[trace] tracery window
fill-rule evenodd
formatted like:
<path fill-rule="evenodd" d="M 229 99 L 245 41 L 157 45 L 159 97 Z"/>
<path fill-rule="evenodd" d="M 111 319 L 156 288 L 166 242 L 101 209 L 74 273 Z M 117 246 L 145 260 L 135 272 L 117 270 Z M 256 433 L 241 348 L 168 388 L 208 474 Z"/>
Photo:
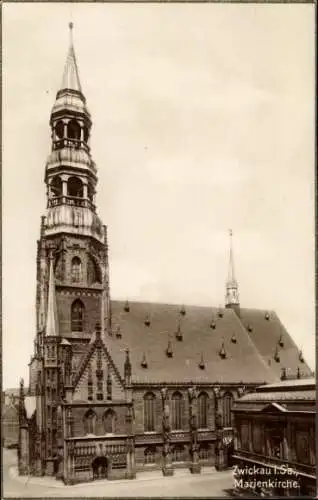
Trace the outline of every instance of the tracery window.
<path fill-rule="evenodd" d="M 105 434 L 110 433 L 115 433 L 116 414 L 115 413 L 113 410 L 107 410 L 104 415 L 103 417 L 103 421 L 104 429 Z"/>
<path fill-rule="evenodd" d="M 185 460 L 185 449 L 183 445 L 175 445 L 172 450 L 172 461 L 175 462 L 180 462 Z"/>
<path fill-rule="evenodd" d="M 231 413 L 231 409 L 233 400 L 233 395 L 230 393 L 225 393 L 223 397 L 223 426 L 226 427 L 231 427 L 232 423 Z"/>
<path fill-rule="evenodd" d="M 155 395 L 152 393 L 147 393 L 144 397 L 144 430 L 147 432 L 156 430 L 155 429 L 155 401 L 156 403 Z"/>
<path fill-rule="evenodd" d="M 201 428 L 207 428 L 207 421 L 208 401 L 208 397 L 207 393 L 203 392 L 199 395 L 198 400 L 198 427 Z"/>
<path fill-rule="evenodd" d="M 94 411 L 92 410 L 88 410 L 85 415 L 84 418 L 84 426 L 85 434 L 95 434 L 96 424 L 96 415 Z"/>
<path fill-rule="evenodd" d="M 210 448 L 208 443 L 202 443 L 200 444 L 199 453 L 199 457 L 201 460 L 205 460 L 209 459 L 210 453 Z"/>
<path fill-rule="evenodd" d="M 156 447 L 149 447 L 145 449 L 144 454 L 144 460 L 145 464 L 154 464 L 156 461 Z"/>
<path fill-rule="evenodd" d="M 182 428 L 182 416 L 183 398 L 181 393 L 179 392 L 174 392 L 171 399 L 172 407 L 172 429 L 177 430 L 183 429 Z"/>
<path fill-rule="evenodd" d="M 71 268 L 71 276 L 72 282 L 77 283 L 81 281 L 82 277 L 82 264 L 81 260 L 77 257 L 75 257 L 72 259 Z"/>
<path fill-rule="evenodd" d="M 80 332 L 83 331 L 84 315 L 84 305 L 81 300 L 77 299 L 72 303 L 71 310 L 71 330 Z"/>

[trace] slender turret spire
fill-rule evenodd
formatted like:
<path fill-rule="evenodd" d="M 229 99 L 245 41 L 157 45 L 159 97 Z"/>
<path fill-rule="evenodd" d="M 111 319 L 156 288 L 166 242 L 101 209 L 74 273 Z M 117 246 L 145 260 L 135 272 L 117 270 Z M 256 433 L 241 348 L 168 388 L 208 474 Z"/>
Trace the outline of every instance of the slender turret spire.
<path fill-rule="evenodd" d="M 69 44 L 69 48 L 65 65 L 62 82 L 61 89 L 68 89 L 77 91 L 82 92 L 79 76 L 78 66 L 77 65 L 74 47 L 73 42 L 73 24 L 71 21 L 69 24 L 69 38 L 70 36 Z"/>
<path fill-rule="evenodd" d="M 228 275 L 226 283 L 226 307 L 232 307 L 238 310 L 239 306 L 239 301 L 238 284 L 235 277 L 234 263 L 233 250 L 233 234 L 231 229 L 229 230 L 230 242 L 230 249 L 229 266 Z"/>
<path fill-rule="evenodd" d="M 47 309 L 46 330 L 46 336 L 58 336 L 57 317 L 57 311 L 55 289 L 55 283 L 53 263 L 53 257 L 51 254 L 50 259 L 49 284 L 48 293 L 48 305 Z"/>

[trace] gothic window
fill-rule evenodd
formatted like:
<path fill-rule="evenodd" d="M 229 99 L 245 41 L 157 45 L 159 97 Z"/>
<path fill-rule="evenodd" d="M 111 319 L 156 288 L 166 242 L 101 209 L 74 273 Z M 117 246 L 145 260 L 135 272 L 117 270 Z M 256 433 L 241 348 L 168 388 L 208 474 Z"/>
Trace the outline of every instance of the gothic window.
<path fill-rule="evenodd" d="M 76 283 L 81 281 L 82 277 L 82 265 L 81 261 L 78 257 L 74 257 L 72 260 L 71 267 L 71 276 L 72 282 Z"/>
<path fill-rule="evenodd" d="M 78 178 L 73 176 L 69 178 L 67 184 L 67 188 L 68 196 L 74 196 L 72 197 L 82 198 L 83 196 L 83 186 L 82 181 Z"/>
<path fill-rule="evenodd" d="M 226 427 L 231 427 L 231 410 L 233 399 L 233 395 L 230 393 L 226 393 L 223 397 L 223 426 Z"/>
<path fill-rule="evenodd" d="M 96 416 L 95 412 L 90 409 L 90 410 L 87 411 L 84 417 L 84 426 L 85 434 L 95 434 L 96 422 Z"/>
<path fill-rule="evenodd" d="M 115 432 L 115 428 L 116 416 L 113 410 L 107 410 L 104 415 L 103 418 L 104 430 L 105 434 L 109 433 L 113 433 Z"/>
<path fill-rule="evenodd" d="M 199 395 L 198 400 L 198 427 L 201 428 L 207 428 L 207 421 L 208 401 L 208 395 L 204 392 L 203 392 Z"/>
<path fill-rule="evenodd" d="M 62 196 L 62 181 L 60 177 L 59 176 L 55 176 L 52 180 L 50 184 L 50 193 L 52 197 L 57 197 Z"/>
<path fill-rule="evenodd" d="M 71 307 L 71 331 L 76 331 L 80 332 L 83 331 L 84 313 L 84 306 L 80 299 L 76 299 L 73 303 Z"/>
<path fill-rule="evenodd" d="M 175 445 L 172 450 L 172 461 L 175 462 L 179 462 L 184 461 L 185 457 L 185 450 L 183 445 Z"/>
<path fill-rule="evenodd" d="M 147 393 L 144 397 L 144 427 L 145 431 L 154 431 L 155 429 L 155 397 L 153 393 Z"/>
<path fill-rule="evenodd" d="M 81 136 L 81 128 L 77 121 L 76 120 L 72 120 L 68 123 L 67 128 L 67 136 L 69 139 L 73 139 L 80 140 Z"/>
<path fill-rule="evenodd" d="M 179 392 L 174 392 L 171 399 L 172 407 L 172 429 L 177 430 L 183 429 L 182 428 L 182 414 L 183 398 L 181 393 Z"/>
<path fill-rule="evenodd" d="M 210 454 L 209 451 L 210 451 L 209 444 L 207 443 L 202 443 L 200 444 L 199 453 L 199 457 L 201 460 L 205 460 L 209 459 Z"/>
<path fill-rule="evenodd" d="M 88 260 L 87 272 L 88 274 L 88 283 L 90 284 L 97 283 L 101 283 L 101 272 L 99 266 L 92 257 L 89 257 Z"/>
<path fill-rule="evenodd" d="M 156 461 L 156 448 L 154 447 L 149 447 L 145 449 L 144 454 L 144 460 L 145 464 L 154 464 Z"/>

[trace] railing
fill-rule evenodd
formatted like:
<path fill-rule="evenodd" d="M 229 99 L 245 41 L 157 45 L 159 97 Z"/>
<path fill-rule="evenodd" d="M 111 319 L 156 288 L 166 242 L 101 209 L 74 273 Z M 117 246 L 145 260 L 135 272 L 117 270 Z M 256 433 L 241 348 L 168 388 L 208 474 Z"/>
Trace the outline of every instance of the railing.
<path fill-rule="evenodd" d="M 62 149 L 64 147 L 69 147 L 74 149 L 78 149 L 80 148 L 84 149 L 88 152 L 90 148 L 89 147 L 85 141 L 77 139 L 61 139 L 53 142 L 53 148 L 54 150 L 58 149 Z"/>
<path fill-rule="evenodd" d="M 89 199 L 76 197 L 72 196 L 62 196 L 64 195 L 48 199 L 48 208 L 56 206 L 64 205 L 80 207 L 85 208 L 89 208 L 93 211 L 95 212 L 95 205 Z"/>

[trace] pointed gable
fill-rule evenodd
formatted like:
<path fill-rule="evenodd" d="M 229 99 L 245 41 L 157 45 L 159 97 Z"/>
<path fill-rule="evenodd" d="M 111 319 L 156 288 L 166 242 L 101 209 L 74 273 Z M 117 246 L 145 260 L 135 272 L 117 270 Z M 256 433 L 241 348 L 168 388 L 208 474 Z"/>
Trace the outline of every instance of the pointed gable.
<path fill-rule="evenodd" d="M 102 338 L 99 335 L 88 347 L 83 356 L 73 382 L 74 388 L 74 400 L 87 400 L 88 396 L 88 389 L 89 381 L 92 385 L 92 400 L 97 399 L 97 393 L 103 394 L 103 399 L 107 399 L 111 385 L 111 400 L 121 400 L 124 396 L 124 382 L 109 352 L 108 351 Z"/>

